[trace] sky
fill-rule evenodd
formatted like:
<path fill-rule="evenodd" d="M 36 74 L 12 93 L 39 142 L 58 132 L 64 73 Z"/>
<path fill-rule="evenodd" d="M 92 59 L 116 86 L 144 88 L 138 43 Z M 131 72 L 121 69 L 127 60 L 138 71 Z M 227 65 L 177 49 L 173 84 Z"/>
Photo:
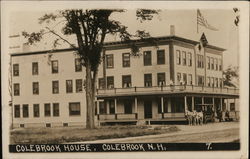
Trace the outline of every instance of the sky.
<path fill-rule="evenodd" d="M 232 9 L 200 9 L 201 13 L 208 23 L 214 27 L 218 29 L 218 31 L 214 31 L 207 29 L 202 26 L 198 26 L 199 33 L 197 31 L 197 9 L 162 9 L 151 21 L 140 23 L 136 18 L 135 13 L 135 9 L 127 9 L 127 11 L 123 13 L 114 14 L 111 18 L 118 20 L 123 24 L 127 26 L 129 32 L 133 33 L 138 29 L 147 31 L 153 36 L 165 36 L 170 35 L 170 25 L 175 25 L 175 34 L 182 37 L 198 41 L 203 33 L 205 33 L 209 44 L 220 47 L 226 49 L 224 53 L 224 69 L 230 65 L 237 66 L 238 64 L 238 28 L 235 26 L 234 21 L 236 14 Z M 32 32 L 33 31 L 37 31 L 44 27 L 45 25 L 38 24 L 38 18 L 47 13 L 53 12 L 56 10 L 44 11 L 35 11 L 17 11 L 11 12 L 9 20 L 9 35 L 21 34 L 22 31 Z M 46 38 L 43 43 L 35 45 L 31 50 L 37 50 L 50 49 L 51 40 L 52 35 Z M 118 38 L 108 36 L 105 41 L 114 41 L 119 40 Z M 60 31 L 61 26 L 59 25 L 53 29 Z M 64 45 L 60 47 L 69 47 Z"/>

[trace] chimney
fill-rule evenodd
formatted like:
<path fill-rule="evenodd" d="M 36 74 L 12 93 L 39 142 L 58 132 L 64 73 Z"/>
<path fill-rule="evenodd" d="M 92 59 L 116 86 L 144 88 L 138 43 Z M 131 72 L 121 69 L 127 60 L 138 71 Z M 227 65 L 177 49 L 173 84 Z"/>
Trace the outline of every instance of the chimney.
<path fill-rule="evenodd" d="M 174 25 L 170 25 L 170 35 L 173 36 L 175 35 L 175 26 Z"/>

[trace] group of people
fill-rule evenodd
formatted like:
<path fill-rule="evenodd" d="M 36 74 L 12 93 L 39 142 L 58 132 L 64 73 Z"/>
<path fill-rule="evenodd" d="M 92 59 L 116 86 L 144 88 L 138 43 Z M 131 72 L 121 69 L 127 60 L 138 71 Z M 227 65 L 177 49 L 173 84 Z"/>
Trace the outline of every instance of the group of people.
<path fill-rule="evenodd" d="M 202 125 L 204 120 L 204 116 L 202 111 L 198 112 L 196 110 L 192 111 L 186 110 L 185 112 L 185 116 L 188 121 L 188 124 L 191 125 Z"/>

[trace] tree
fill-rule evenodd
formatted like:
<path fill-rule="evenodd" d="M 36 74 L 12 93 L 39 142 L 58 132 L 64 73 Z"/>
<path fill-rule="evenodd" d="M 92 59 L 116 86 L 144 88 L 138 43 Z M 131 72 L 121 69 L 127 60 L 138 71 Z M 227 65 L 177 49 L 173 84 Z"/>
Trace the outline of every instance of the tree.
<path fill-rule="evenodd" d="M 105 39 L 107 35 L 118 35 L 122 41 L 126 41 L 131 44 L 132 53 L 136 54 L 138 52 L 138 48 L 131 39 L 134 37 L 145 38 L 149 39 L 150 35 L 145 31 L 138 30 L 135 35 L 133 35 L 127 31 L 127 27 L 123 25 L 118 21 L 110 18 L 113 13 L 120 13 L 126 10 L 107 10 L 103 9 L 97 10 L 92 10 L 72 9 L 70 10 L 66 10 L 60 11 L 55 14 L 45 14 L 43 17 L 39 18 L 40 22 L 38 23 L 44 23 L 44 22 L 48 24 L 53 22 L 57 25 L 64 22 L 62 29 L 62 34 L 66 36 L 69 35 L 74 35 L 77 40 L 77 45 L 74 44 L 68 41 L 66 37 L 64 37 L 59 34 L 54 30 L 48 27 L 46 27 L 38 32 L 28 33 L 24 31 L 23 36 L 28 39 L 28 44 L 33 44 L 36 42 L 40 42 L 44 35 L 49 33 L 57 37 L 54 41 L 54 48 L 58 45 L 60 41 L 66 42 L 71 48 L 75 49 L 81 60 L 81 63 L 86 69 L 85 85 L 87 109 L 86 128 L 94 128 L 94 118 L 95 110 L 94 105 L 96 89 L 96 82 L 98 71 L 98 67 L 101 62 L 102 58 L 102 52 L 104 44 Z M 138 21 L 142 22 L 146 20 L 152 20 L 154 14 L 158 14 L 159 11 L 146 9 L 138 9 L 136 12 L 136 16 Z"/>
<path fill-rule="evenodd" d="M 223 82 L 224 86 L 233 87 L 237 87 L 238 85 L 239 69 L 238 67 L 229 66 L 226 70 L 223 71 Z M 235 81 L 236 78 L 236 83 Z"/>

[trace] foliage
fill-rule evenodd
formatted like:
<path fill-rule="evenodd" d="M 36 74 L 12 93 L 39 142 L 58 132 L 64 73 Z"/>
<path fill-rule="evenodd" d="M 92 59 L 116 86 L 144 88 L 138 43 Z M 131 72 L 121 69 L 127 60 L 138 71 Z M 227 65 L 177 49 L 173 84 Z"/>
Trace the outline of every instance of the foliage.
<path fill-rule="evenodd" d="M 229 66 L 226 70 L 223 71 L 223 80 L 224 86 L 234 87 L 238 87 L 233 83 L 233 80 L 234 78 L 238 80 L 239 76 L 239 67 L 234 66 L 233 68 L 233 66 Z"/>

